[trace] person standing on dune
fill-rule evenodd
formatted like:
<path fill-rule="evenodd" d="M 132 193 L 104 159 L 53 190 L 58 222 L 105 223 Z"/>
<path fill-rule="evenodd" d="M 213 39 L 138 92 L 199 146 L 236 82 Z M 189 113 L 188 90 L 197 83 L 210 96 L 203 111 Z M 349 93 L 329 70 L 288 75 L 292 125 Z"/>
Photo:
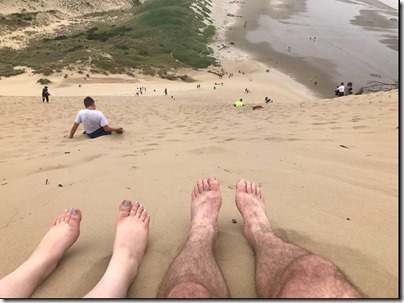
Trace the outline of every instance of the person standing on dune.
<path fill-rule="evenodd" d="M 46 85 L 42 90 L 42 100 L 44 104 L 45 101 L 45 99 L 48 104 L 49 102 L 49 98 L 50 94 L 48 90 L 48 88 Z"/>

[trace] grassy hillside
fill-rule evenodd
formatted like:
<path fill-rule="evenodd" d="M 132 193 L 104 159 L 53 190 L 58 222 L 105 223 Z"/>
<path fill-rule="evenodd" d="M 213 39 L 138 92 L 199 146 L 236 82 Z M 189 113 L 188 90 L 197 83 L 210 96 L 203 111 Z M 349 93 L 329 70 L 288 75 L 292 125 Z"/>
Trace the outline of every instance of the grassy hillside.
<path fill-rule="evenodd" d="M 131 74 L 134 69 L 141 70 L 146 74 L 158 74 L 163 77 L 171 77 L 166 73 L 171 69 L 184 67 L 203 68 L 216 63 L 211 50 L 207 46 L 208 41 L 214 34 L 214 26 L 206 24 L 211 0 L 148 0 L 144 4 L 133 7 L 130 12 L 124 11 L 109 13 L 104 20 L 111 20 L 89 25 L 91 27 L 59 34 L 53 37 L 47 37 L 37 41 L 32 41 L 27 48 L 20 50 L 5 48 L 0 48 L 0 76 L 9 76 L 24 72 L 24 70 L 14 68 L 18 66 L 27 66 L 33 68 L 35 72 L 49 75 L 65 68 L 102 73 L 126 73 Z M 196 9 L 191 8 L 192 3 Z"/>

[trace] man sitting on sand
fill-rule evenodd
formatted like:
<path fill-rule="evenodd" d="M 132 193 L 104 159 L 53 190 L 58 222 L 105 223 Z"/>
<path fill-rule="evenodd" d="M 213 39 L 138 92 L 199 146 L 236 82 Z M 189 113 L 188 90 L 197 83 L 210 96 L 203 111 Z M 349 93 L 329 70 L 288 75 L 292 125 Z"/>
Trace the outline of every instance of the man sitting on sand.
<path fill-rule="evenodd" d="M 84 104 L 86 109 L 79 111 L 77 115 L 74 123 L 72 128 L 70 132 L 70 138 L 74 138 L 73 137 L 80 123 L 84 123 L 83 124 L 85 131 L 84 133 L 88 135 L 92 139 L 100 136 L 109 135 L 114 131 L 118 133 L 123 133 L 123 128 L 113 128 L 108 125 L 108 122 L 102 112 L 96 110 L 95 101 L 90 97 L 86 97 L 84 100 Z"/>
<path fill-rule="evenodd" d="M 257 295 L 261 298 L 361 298 L 362 296 L 334 264 L 295 245 L 285 242 L 276 236 L 271 227 L 267 216 L 264 196 L 260 188 L 254 183 L 240 179 L 236 185 L 235 203 L 244 220 L 244 234 L 255 254 L 256 262 L 255 277 Z M 222 201 L 219 182 L 213 177 L 197 181 L 191 193 L 191 225 L 188 240 L 179 254 L 172 262 L 162 281 L 157 294 L 157 298 L 228 298 L 231 294 L 213 253 L 214 244 L 218 234 L 218 216 Z M 150 217 L 140 204 L 126 200 L 120 203 L 113 254 L 105 273 L 99 283 L 85 296 L 95 298 L 112 298 L 125 297 L 129 288 L 136 276 L 140 264 L 144 256 L 147 243 Z M 53 272 L 66 251 L 78 239 L 81 216 L 80 210 L 71 208 L 65 211 L 54 220 L 52 226 L 30 258 L 12 273 L 0 280 L 0 298 L 29 297 L 39 285 L 45 279 Z"/>

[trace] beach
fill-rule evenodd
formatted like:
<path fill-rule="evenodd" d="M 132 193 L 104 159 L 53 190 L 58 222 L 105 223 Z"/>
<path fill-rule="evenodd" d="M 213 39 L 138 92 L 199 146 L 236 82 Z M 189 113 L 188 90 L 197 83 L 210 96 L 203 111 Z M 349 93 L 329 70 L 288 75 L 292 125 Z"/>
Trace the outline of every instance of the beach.
<path fill-rule="evenodd" d="M 215 2 L 211 17 L 219 30 L 212 47 L 223 66 L 203 70 L 181 70 L 195 82 L 172 81 L 137 74 L 135 78 L 123 75 L 86 77 L 72 72 L 66 80 L 62 73 L 49 76 L 50 103 L 43 103 L 40 96 L 41 86 L 35 82 L 41 77 L 30 72 L 0 81 L 0 116 L 6 129 L 0 136 L 2 144 L 0 155 L 0 246 L 0 277 L 4 277 L 28 258 L 48 229 L 54 217 L 68 207 L 78 207 L 83 215 L 80 238 L 63 258 L 55 272 L 33 294 L 33 298 L 81 298 L 95 286 L 105 271 L 111 256 L 118 205 L 123 199 L 138 200 L 144 205 L 151 217 L 148 247 L 137 276 L 128 292 L 128 298 L 155 298 L 160 283 L 171 262 L 179 253 L 189 233 L 191 192 L 197 180 L 214 175 L 220 182 L 223 202 L 219 215 L 219 234 L 213 251 L 234 298 L 255 298 L 254 254 L 243 234 L 243 220 L 234 202 L 236 181 L 243 178 L 257 183 L 265 195 L 268 216 L 274 231 L 280 238 L 328 259 L 339 267 L 356 286 L 370 298 L 397 298 L 399 294 L 398 227 L 398 139 L 399 131 L 398 108 L 399 90 L 324 99 L 318 91 L 285 73 L 274 64 L 259 61 L 254 53 L 236 45 L 219 50 L 220 45 L 229 41 L 228 30 L 237 24 L 225 15 L 230 7 L 234 13 L 242 12 L 242 4 L 226 2 Z M 126 132 L 89 140 L 81 125 L 72 140 L 67 137 L 85 96 L 92 96 L 112 127 L 123 127 Z M 242 97 L 245 107 L 235 108 L 232 104 Z M 137 87 L 147 87 L 141 96 L 134 95 Z M 213 73 L 221 68 L 226 72 L 222 79 Z M 270 97 L 274 102 L 265 104 L 264 97 Z"/>
<path fill-rule="evenodd" d="M 382 2 L 367 0 L 344 1 L 328 0 L 319 2 L 314 0 L 296 1 L 272 1 L 260 0 L 253 3 L 245 2 L 240 8 L 236 24 L 230 26 L 226 34 L 227 41 L 232 42 L 240 48 L 252 54 L 253 58 L 265 64 L 275 67 L 310 88 L 323 98 L 331 98 L 336 86 L 343 82 L 353 82 L 355 91 L 376 83 L 387 83 L 392 84 L 398 81 L 398 9 Z"/>

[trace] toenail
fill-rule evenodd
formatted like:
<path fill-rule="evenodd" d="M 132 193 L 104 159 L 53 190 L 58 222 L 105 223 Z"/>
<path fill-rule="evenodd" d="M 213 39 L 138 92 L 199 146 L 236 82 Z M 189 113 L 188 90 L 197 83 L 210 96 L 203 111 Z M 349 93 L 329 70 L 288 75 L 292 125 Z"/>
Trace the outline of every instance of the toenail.
<path fill-rule="evenodd" d="M 139 204 L 139 202 L 137 200 L 133 203 Z"/>
<path fill-rule="evenodd" d="M 130 206 L 130 202 L 128 201 L 124 201 L 123 205 L 124 203 L 124 206 L 128 207 L 126 206 Z"/>
<path fill-rule="evenodd" d="M 76 210 L 72 210 L 72 215 L 75 216 L 77 215 L 77 211 Z"/>

